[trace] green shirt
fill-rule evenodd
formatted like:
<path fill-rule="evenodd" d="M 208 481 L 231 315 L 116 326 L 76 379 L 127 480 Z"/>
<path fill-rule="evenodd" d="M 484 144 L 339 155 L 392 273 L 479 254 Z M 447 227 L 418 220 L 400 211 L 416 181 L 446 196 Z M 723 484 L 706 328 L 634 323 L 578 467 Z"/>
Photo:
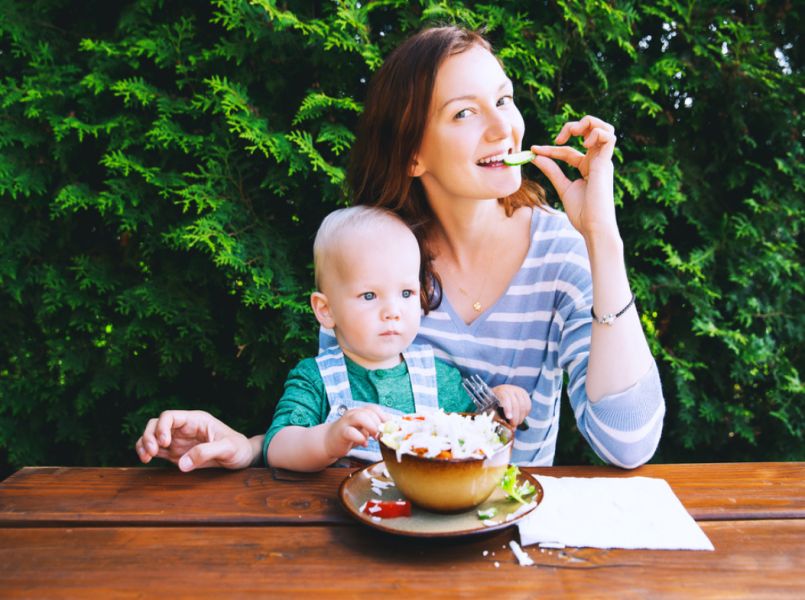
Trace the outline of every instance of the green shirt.
<path fill-rule="evenodd" d="M 309 427 L 324 423 L 329 415 L 330 407 L 315 358 L 307 358 L 300 361 L 287 377 L 283 394 L 276 408 L 272 422 L 265 436 L 263 447 L 264 460 L 270 442 L 279 430 L 287 426 L 298 426 Z M 415 413 L 415 403 L 405 360 L 393 368 L 369 370 L 359 365 L 345 356 L 348 378 L 353 399 L 394 409 L 404 413 Z M 474 412 L 475 406 L 461 385 L 462 378 L 459 370 L 437 358 L 435 362 L 439 405 L 445 412 Z"/>

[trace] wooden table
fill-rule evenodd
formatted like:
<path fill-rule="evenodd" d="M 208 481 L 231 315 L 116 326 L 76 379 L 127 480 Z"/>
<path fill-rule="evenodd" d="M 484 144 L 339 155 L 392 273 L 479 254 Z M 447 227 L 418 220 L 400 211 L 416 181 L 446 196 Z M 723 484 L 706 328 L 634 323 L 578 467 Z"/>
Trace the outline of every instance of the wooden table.
<path fill-rule="evenodd" d="M 234 472 L 210 470 L 184 475 L 173 468 L 24 468 L 0 484 L 0 598 L 177 597 L 299 596 L 310 597 L 454 597 L 527 598 L 556 596 L 629 598 L 688 597 L 729 598 L 805 598 L 805 463 L 724 464 L 648 465 L 629 472 L 603 467 L 563 467 L 528 469 L 534 473 L 555 476 L 641 476 L 665 478 L 714 544 L 716 552 L 526 548 L 537 566 L 521 567 L 506 544 L 518 536 L 516 527 L 462 539 L 426 540 L 388 536 L 353 520 L 338 503 L 337 488 L 350 469 L 328 469 L 312 476 L 257 468 Z"/>

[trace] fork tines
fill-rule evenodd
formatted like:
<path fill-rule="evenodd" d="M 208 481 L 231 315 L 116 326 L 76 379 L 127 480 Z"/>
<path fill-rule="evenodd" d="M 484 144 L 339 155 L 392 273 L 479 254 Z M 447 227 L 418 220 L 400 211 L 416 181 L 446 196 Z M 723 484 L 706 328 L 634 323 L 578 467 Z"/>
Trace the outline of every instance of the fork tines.
<path fill-rule="evenodd" d="M 476 373 L 462 380 L 462 385 L 469 395 L 480 412 L 495 408 L 498 404 L 498 400 L 494 394 L 488 386 Z"/>

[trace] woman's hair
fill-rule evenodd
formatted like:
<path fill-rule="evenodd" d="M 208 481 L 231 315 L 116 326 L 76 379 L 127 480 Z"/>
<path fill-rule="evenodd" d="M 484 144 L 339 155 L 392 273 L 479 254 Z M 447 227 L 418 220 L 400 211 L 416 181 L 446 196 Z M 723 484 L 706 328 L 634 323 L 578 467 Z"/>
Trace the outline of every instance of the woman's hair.
<path fill-rule="evenodd" d="M 425 311 L 438 307 L 441 297 L 440 280 L 432 267 L 433 253 L 429 251 L 427 241 L 434 218 L 420 180 L 409 175 L 414 158 L 421 145 L 428 118 L 437 71 L 446 58 L 478 45 L 492 53 L 491 44 L 478 32 L 454 26 L 428 28 L 407 39 L 388 56 L 369 84 L 363 113 L 358 128 L 357 139 L 351 151 L 348 179 L 355 203 L 386 208 L 396 212 L 408 223 L 420 245 L 422 261 L 420 276 Z M 518 192 L 499 200 L 509 216 L 520 206 L 542 206 L 545 202 L 544 190 L 536 183 L 524 179 Z"/>

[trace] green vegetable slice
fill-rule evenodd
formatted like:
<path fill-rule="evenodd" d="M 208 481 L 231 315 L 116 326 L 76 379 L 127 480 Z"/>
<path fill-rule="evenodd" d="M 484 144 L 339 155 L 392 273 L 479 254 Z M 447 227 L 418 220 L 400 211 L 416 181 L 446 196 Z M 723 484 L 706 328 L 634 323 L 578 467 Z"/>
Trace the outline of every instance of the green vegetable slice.
<path fill-rule="evenodd" d="M 518 486 L 518 477 L 520 473 L 519 468 L 515 465 L 510 465 L 507 469 L 500 483 L 500 487 L 506 494 L 508 498 L 524 504 L 528 503 L 526 497 L 532 495 L 536 490 L 535 486 L 526 480 L 522 484 Z"/>
<path fill-rule="evenodd" d="M 505 156 L 503 159 L 504 164 L 511 166 L 517 166 L 525 164 L 530 162 L 536 156 L 530 151 L 524 151 Z"/>
<path fill-rule="evenodd" d="M 490 507 L 486 509 L 479 509 L 477 512 L 479 518 L 483 520 L 490 519 L 497 515 L 498 511 L 497 507 Z"/>

